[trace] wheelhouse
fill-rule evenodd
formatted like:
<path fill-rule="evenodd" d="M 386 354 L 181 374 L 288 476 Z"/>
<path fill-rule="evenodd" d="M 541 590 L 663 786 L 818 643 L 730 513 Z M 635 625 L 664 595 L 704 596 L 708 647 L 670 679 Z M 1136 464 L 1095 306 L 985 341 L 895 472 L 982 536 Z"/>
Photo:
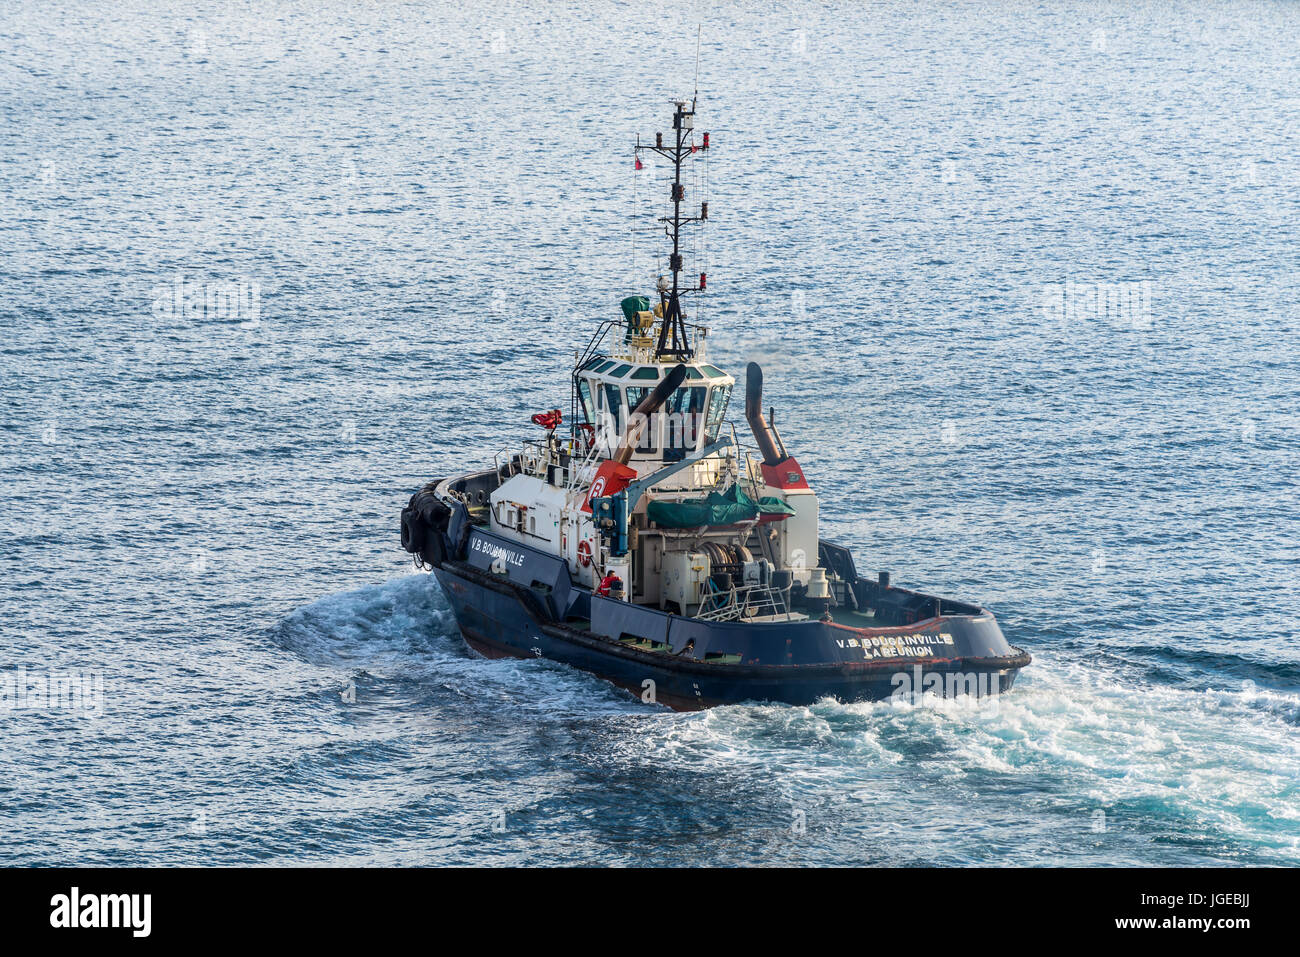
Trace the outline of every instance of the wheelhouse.
<path fill-rule="evenodd" d="M 662 409 L 648 417 L 635 450 L 637 457 L 651 456 L 671 463 L 717 439 L 722 433 L 735 379 L 715 366 L 699 361 L 686 364 L 686 380 L 669 397 Z M 592 358 L 577 374 L 579 428 L 586 428 L 594 440 L 604 448 L 613 448 L 627 432 L 636 409 L 650 394 L 671 368 L 671 364 L 638 362 L 598 355 Z"/>

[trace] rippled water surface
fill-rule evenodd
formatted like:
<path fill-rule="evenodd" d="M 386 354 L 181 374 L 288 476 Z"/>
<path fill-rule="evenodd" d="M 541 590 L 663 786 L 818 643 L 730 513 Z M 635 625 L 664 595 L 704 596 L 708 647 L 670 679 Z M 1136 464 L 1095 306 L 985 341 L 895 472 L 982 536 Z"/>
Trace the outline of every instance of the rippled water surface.
<path fill-rule="evenodd" d="M 13 704 L 16 674 L 103 676 L 103 708 L 92 718 L 49 706 L 0 711 L 0 863 L 1215 864 L 1300 862 L 1300 554 L 1297 517 L 1299 13 L 1294 4 L 712 5 L 122 4 L 15 4 L 0 12 L 0 463 L 0 666 Z M 689 250 L 708 269 L 713 361 L 734 372 L 761 360 L 781 431 L 820 491 L 825 532 L 903 584 L 986 603 L 1036 662 L 998 706 L 744 705 L 684 716 L 644 705 L 590 676 L 544 661 L 484 661 L 465 648 L 436 583 L 413 571 L 397 543 L 397 514 L 412 490 L 434 475 L 480 466 L 530 432 L 529 413 L 567 403 L 567 361 L 624 295 L 647 291 L 656 236 L 628 225 L 666 194 L 661 167 L 633 175 L 631 142 L 666 126 L 669 97 L 692 91 L 699 22 L 701 129 L 710 129 L 708 246 Z M 176 286 L 215 291 L 201 306 L 174 308 Z"/>

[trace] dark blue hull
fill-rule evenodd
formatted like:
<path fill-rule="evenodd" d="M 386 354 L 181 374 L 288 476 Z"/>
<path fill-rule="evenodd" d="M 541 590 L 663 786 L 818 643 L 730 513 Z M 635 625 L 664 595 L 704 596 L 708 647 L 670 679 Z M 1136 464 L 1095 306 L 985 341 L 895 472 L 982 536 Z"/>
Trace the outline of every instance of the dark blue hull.
<path fill-rule="evenodd" d="M 1011 688 L 1018 670 L 1029 663 L 1029 655 L 1008 646 L 991 614 L 942 615 L 894 628 L 859 628 L 836 622 L 709 623 L 592 595 L 569 584 L 567 568 L 557 559 L 475 528 L 467 536 L 467 561 L 443 556 L 432 568 L 452 607 L 462 634 L 471 646 L 488 657 L 545 657 L 595 674 L 647 701 L 687 710 L 747 701 L 771 701 L 802 705 L 830 697 L 843 701 L 880 700 L 920 694 L 998 694 Z M 489 565 L 504 553 L 511 559 L 493 570 Z"/>

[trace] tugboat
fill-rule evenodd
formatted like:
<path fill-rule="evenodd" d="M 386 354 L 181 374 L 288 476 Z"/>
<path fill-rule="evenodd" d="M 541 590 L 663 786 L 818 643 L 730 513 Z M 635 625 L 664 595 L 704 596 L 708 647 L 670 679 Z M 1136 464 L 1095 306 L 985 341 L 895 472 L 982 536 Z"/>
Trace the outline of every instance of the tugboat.
<path fill-rule="evenodd" d="M 413 495 L 401 515 L 401 545 L 439 580 L 467 644 L 487 657 L 545 657 L 593 673 L 647 701 L 687 710 L 754 700 L 806 705 L 831 696 L 845 702 L 926 695 L 999 694 L 1009 689 L 1031 656 L 1009 645 L 992 614 L 979 606 L 895 587 L 887 572 L 860 577 L 849 549 L 819 538 L 819 499 L 762 403 L 762 370 L 752 361 L 746 369 L 744 416 L 755 446 L 745 447 L 727 413 L 736 379 L 707 360 L 707 327 L 688 322 L 682 299 L 705 293 L 707 274 L 683 276 L 682 231 L 708 220 L 707 200 L 687 211 L 683 167 L 708 155 L 710 134 L 694 132 L 697 99 L 673 101 L 672 133 L 635 148 L 636 167 L 647 150 L 672 164 L 671 213 L 658 219 L 671 246 L 653 298 L 633 294 L 621 300 L 621 313 L 601 323 L 571 369 L 567 419 L 559 407 L 531 417 L 546 433 L 491 467 L 430 482 Z"/>

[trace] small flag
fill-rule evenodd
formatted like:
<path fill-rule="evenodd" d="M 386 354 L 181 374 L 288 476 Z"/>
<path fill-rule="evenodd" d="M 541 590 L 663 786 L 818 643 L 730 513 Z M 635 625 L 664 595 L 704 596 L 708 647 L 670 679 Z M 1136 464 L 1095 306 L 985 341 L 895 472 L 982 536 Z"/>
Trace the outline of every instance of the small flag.
<path fill-rule="evenodd" d="M 640 172 L 643 168 L 643 165 L 641 161 L 639 157 L 635 157 L 635 170 Z"/>

